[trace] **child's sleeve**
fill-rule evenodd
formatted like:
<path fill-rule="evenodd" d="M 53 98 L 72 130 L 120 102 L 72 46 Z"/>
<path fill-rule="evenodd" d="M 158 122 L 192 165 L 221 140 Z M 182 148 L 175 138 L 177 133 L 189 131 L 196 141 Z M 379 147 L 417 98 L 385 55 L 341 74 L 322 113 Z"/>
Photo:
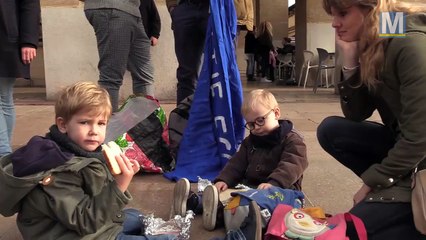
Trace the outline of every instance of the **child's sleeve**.
<path fill-rule="evenodd" d="M 285 141 L 280 161 L 276 169 L 269 175 L 268 180 L 270 184 L 284 188 L 291 188 L 302 176 L 304 172 L 308 166 L 307 153 L 306 146 L 301 136 L 294 132 L 290 132 Z"/>
<path fill-rule="evenodd" d="M 49 196 L 51 211 L 56 219 L 69 229 L 82 236 L 96 232 L 105 225 L 114 222 L 122 222 L 124 217 L 121 211 L 126 204 L 132 199 L 128 192 L 122 193 L 118 188 L 112 177 L 106 174 L 106 166 L 100 163 L 96 163 L 87 166 L 77 172 L 71 171 L 58 173 L 51 185 L 44 186 L 44 190 Z"/>
<path fill-rule="evenodd" d="M 244 177 L 244 175 L 248 165 L 248 160 L 247 156 L 248 152 L 247 145 L 247 139 L 245 139 L 241 145 L 238 151 L 234 155 L 226 164 L 217 177 L 214 182 L 222 181 L 226 183 L 229 187 L 233 187 L 240 183 Z"/>

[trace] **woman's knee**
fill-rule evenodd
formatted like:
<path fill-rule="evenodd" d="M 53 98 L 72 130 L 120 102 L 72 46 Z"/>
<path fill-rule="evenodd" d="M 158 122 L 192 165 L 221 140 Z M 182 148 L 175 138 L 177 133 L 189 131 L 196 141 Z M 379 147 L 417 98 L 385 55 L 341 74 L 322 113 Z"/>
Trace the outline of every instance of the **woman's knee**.
<path fill-rule="evenodd" d="M 344 118 L 337 116 L 329 116 L 322 121 L 317 128 L 317 138 L 321 145 L 325 142 L 330 140 L 330 133 L 335 132 L 336 130 L 336 125 L 338 125 L 338 121 L 340 121 Z"/>

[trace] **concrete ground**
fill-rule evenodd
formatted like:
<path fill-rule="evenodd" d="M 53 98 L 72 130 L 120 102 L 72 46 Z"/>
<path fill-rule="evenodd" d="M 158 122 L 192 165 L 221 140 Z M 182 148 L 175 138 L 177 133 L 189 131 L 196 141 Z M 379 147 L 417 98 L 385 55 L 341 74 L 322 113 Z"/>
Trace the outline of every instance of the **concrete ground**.
<path fill-rule="evenodd" d="M 349 210 L 352 203 L 352 195 L 361 185 L 361 180 L 337 162 L 320 147 L 316 138 L 316 129 L 319 123 L 326 117 L 332 115 L 342 115 L 337 97 L 331 89 L 319 89 L 315 95 L 310 88 L 284 87 L 269 83 L 244 82 L 244 92 L 257 88 L 266 88 L 275 94 L 280 106 L 283 117 L 292 120 L 295 126 L 304 136 L 308 147 L 309 167 L 306 171 L 303 182 L 303 190 L 306 194 L 307 204 L 311 206 L 321 206 L 327 212 L 332 214 Z M 16 88 L 15 93 L 17 117 L 16 126 L 13 137 L 13 145 L 14 149 L 24 145 L 32 135 L 43 135 L 54 121 L 54 110 L 53 103 L 42 100 L 44 94 L 42 88 Z M 152 213 L 157 217 L 168 219 L 174 184 L 158 174 L 139 173 L 134 179 L 130 187 L 130 191 L 135 199 L 128 207 L 140 208 L 144 213 Z M 191 239 L 198 240 L 207 240 L 213 237 L 224 236 L 225 232 L 223 228 L 210 232 L 203 229 L 201 216 L 196 216 L 192 222 L 191 233 Z M 15 217 L 7 218 L 0 216 L 0 239 L 10 240 L 21 239 L 15 223 Z M 176 105 L 172 102 L 164 102 L 162 105 L 168 114 Z M 376 113 L 371 120 L 380 120 Z M 191 187 L 196 188 L 195 183 Z"/>

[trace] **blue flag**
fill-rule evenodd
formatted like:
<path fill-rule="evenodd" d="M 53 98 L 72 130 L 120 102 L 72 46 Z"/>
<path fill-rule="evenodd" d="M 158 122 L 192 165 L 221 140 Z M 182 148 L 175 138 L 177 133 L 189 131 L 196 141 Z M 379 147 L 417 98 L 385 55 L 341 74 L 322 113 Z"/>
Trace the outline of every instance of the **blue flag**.
<path fill-rule="evenodd" d="M 210 0 L 210 13 L 207 30 L 204 52 L 204 59 L 190 112 L 190 117 L 180 145 L 175 170 L 163 175 L 172 180 L 177 180 L 183 177 L 187 178 L 192 182 L 196 182 L 199 176 L 206 179 L 213 180 L 224 166 L 237 150 L 244 137 L 244 120 L 241 113 L 242 97 L 242 87 L 236 57 L 234 42 L 236 34 L 236 15 L 233 1 L 225 0 Z"/>

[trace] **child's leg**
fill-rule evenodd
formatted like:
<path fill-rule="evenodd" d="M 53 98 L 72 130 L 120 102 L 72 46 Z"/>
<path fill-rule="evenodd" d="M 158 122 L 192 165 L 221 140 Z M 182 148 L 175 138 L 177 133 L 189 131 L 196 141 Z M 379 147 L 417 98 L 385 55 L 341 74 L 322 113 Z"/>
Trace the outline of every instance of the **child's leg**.
<path fill-rule="evenodd" d="M 175 215 L 185 216 L 188 210 L 192 210 L 196 214 L 201 214 L 202 209 L 201 202 L 201 195 L 198 194 L 190 190 L 190 184 L 187 178 L 181 178 L 176 184 L 174 188 L 174 193 L 172 205 L 172 217 Z"/>
<path fill-rule="evenodd" d="M 187 209 L 187 200 L 189 195 L 190 189 L 190 183 L 187 178 L 182 178 L 175 184 L 173 196 L 173 215 L 176 215 L 185 216 Z"/>
<path fill-rule="evenodd" d="M 204 190 L 202 199 L 203 211 L 203 225 L 205 229 L 211 231 L 215 229 L 216 225 L 217 216 L 219 200 L 219 196 L 217 188 L 213 185 L 208 185 Z"/>
<path fill-rule="evenodd" d="M 177 239 L 177 237 L 173 235 L 162 235 L 154 236 L 148 235 L 144 236 L 144 225 L 142 221 L 143 214 L 139 210 L 135 209 L 124 209 L 124 214 L 125 212 L 126 217 L 123 223 L 123 230 L 117 235 L 116 239 L 119 240 L 170 240 Z"/>
<path fill-rule="evenodd" d="M 144 225 L 142 221 L 142 214 L 139 210 L 130 208 L 128 209 L 124 209 L 123 212 L 125 213 L 126 217 L 123 223 L 123 231 L 122 229 L 123 234 L 128 235 L 140 235 L 142 234 L 142 230 Z"/>
<path fill-rule="evenodd" d="M 248 215 L 245 219 L 241 225 L 239 229 L 229 231 L 226 236 L 225 240 L 243 240 L 247 239 L 254 240 L 261 240 L 262 238 L 262 223 L 260 209 L 256 202 L 255 201 L 251 201 L 249 207 L 249 211 Z"/>

